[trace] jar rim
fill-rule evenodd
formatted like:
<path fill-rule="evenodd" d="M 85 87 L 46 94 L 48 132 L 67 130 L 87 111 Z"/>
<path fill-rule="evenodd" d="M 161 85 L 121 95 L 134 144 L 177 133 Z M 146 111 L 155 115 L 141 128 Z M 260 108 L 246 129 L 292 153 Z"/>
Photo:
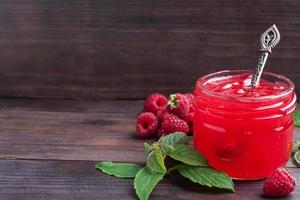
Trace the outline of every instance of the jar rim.
<path fill-rule="evenodd" d="M 200 91 L 208 95 L 223 99 L 226 99 L 251 102 L 252 101 L 264 101 L 278 98 L 287 96 L 293 92 L 295 87 L 293 82 L 289 79 L 287 77 L 270 72 L 263 72 L 264 75 L 267 75 L 278 79 L 279 80 L 283 81 L 288 85 L 287 89 L 282 92 L 278 94 L 274 94 L 270 95 L 255 97 L 245 97 L 237 96 L 233 94 L 227 94 L 226 96 L 220 93 L 216 92 L 214 92 L 204 87 L 204 83 L 212 77 L 218 76 L 219 75 L 224 74 L 237 73 L 235 74 L 242 73 L 252 73 L 255 71 L 251 70 L 223 70 L 205 75 L 201 77 L 197 80 L 196 87 L 196 91 Z"/>

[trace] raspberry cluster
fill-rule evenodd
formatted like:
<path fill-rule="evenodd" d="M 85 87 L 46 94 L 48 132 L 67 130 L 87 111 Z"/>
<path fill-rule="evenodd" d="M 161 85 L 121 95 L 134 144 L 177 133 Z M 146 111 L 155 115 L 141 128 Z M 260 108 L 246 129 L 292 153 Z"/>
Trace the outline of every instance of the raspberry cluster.
<path fill-rule="evenodd" d="M 192 93 L 182 94 L 178 93 L 170 95 L 169 99 L 163 95 L 158 93 L 154 93 L 147 98 L 144 104 L 143 112 L 138 116 L 137 121 L 136 128 L 138 136 L 142 138 L 148 138 L 156 136 L 159 137 L 172 133 L 177 132 L 183 132 L 187 134 L 192 134 L 193 127 L 194 109 L 194 96 Z"/>

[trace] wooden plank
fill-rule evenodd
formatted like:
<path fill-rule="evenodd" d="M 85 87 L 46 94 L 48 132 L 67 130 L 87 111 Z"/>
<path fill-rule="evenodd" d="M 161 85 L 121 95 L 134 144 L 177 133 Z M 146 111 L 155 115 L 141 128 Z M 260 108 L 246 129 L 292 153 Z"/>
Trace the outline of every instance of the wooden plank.
<path fill-rule="evenodd" d="M 142 110 L 142 101 L 85 101 L 63 100 L 26 100 L 20 99 L 14 100 L 10 100 L 0 101 L 0 158 L 4 159 L 8 158 L 15 159 L 37 159 L 70 160 L 85 160 L 98 161 L 102 160 L 125 161 L 143 163 L 144 157 L 143 140 L 136 137 L 135 128 L 136 115 Z M 297 129 L 295 136 L 299 139 L 299 129 Z M 294 166 L 293 162 L 289 162 L 287 166 Z"/>
<path fill-rule="evenodd" d="M 36 97 L 69 98 L 75 99 L 82 98 L 143 98 L 153 91 L 159 91 L 167 94 L 176 91 L 191 91 L 197 78 L 201 75 L 223 69 L 255 68 L 257 62 L 258 54 L 258 39 L 262 31 L 275 22 L 278 26 L 283 37 L 279 47 L 273 53 L 266 69 L 282 74 L 286 74 L 300 86 L 300 41 L 299 20 L 300 0 L 277 1 L 263 0 L 245 1 L 229 0 L 225 1 L 209 0 L 196 1 L 192 0 L 176 0 L 154 1 L 128 0 L 124 1 L 114 0 L 107 1 L 75 0 L 70 2 L 56 1 L 29 1 L 3 0 L 0 6 L 0 49 L 0 97 Z M 297 88 L 300 95 L 300 87 Z"/>
<path fill-rule="evenodd" d="M 21 200 L 25 199 L 38 200 L 48 200 L 52 199 L 63 200 L 67 199 L 78 200 L 85 199 L 89 200 L 98 199 L 117 199 L 122 200 L 137 199 L 134 194 L 133 183 L 132 179 L 121 179 L 105 175 L 101 173 L 94 168 L 95 162 L 77 161 L 43 161 L 9 160 L 0 160 L 0 191 L 1 199 L 10 200 Z M 160 183 L 154 191 L 150 199 L 153 200 L 164 199 L 169 200 L 173 199 L 190 200 L 196 200 L 200 199 L 209 200 L 211 199 L 216 200 L 226 199 L 231 200 L 236 200 L 240 199 L 247 200 L 253 200 L 266 199 L 261 196 L 262 192 L 262 181 L 235 181 L 236 193 L 224 193 L 224 191 L 209 189 L 196 185 L 178 176 L 170 176 Z M 295 200 L 300 198 L 300 186 L 296 190 L 288 199 Z M 292 168 L 297 180 L 300 180 L 300 168 Z"/>
<path fill-rule="evenodd" d="M 59 101 L 29 100 L 25 104 L 23 100 L 15 100 L 15 107 L 13 102 L 1 101 L 0 118 L 0 158 L 42 159 L 84 160 L 108 160 L 131 161 L 142 162 L 144 159 L 143 141 L 137 138 L 135 132 L 135 121 L 138 113 L 142 106 L 140 101 L 107 101 L 91 102 L 85 101 Z"/>

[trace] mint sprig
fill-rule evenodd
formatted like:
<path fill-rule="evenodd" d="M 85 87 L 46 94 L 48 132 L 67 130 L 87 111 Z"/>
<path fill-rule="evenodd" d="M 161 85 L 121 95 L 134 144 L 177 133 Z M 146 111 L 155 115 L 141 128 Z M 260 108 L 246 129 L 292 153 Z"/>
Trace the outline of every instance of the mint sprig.
<path fill-rule="evenodd" d="M 299 167 L 300 165 L 300 143 L 299 141 L 295 141 L 293 145 L 293 157 L 295 162 Z M 293 114 L 294 114 L 294 124 L 296 127 L 300 127 L 300 110 L 298 109 L 299 110 L 295 110 Z"/>
<path fill-rule="evenodd" d="M 196 183 L 210 187 L 215 187 L 219 188 L 228 189 L 234 191 L 234 186 L 233 182 L 226 174 L 222 172 L 218 172 L 213 169 L 208 167 L 204 167 L 186 166 L 187 167 L 182 167 L 178 169 L 179 173 L 183 176 L 189 179 L 195 183 Z"/>
<path fill-rule="evenodd" d="M 170 157 L 178 161 L 180 161 L 186 164 L 194 166 L 208 166 L 207 160 L 205 159 L 203 155 L 202 155 L 195 149 L 191 146 L 186 145 L 182 144 L 177 144 L 179 145 L 175 145 L 173 151 L 168 154 Z"/>
<path fill-rule="evenodd" d="M 164 178 L 165 173 L 157 173 L 153 171 L 149 168 L 148 167 L 144 167 L 138 172 L 134 180 L 134 186 L 136 193 L 141 200 L 145 200 L 148 199 L 149 196 L 158 182 Z"/>
<path fill-rule="evenodd" d="M 299 167 L 300 165 L 300 151 L 296 151 L 298 152 L 295 152 L 293 158 L 294 156 L 295 161 Z"/>
<path fill-rule="evenodd" d="M 159 140 L 160 144 L 163 145 L 174 145 L 172 146 L 179 144 L 185 144 L 192 140 L 192 137 L 191 136 L 187 136 L 185 133 L 181 132 L 177 132 L 161 137 Z"/>
<path fill-rule="evenodd" d="M 166 173 L 166 169 L 164 161 L 164 157 L 161 150 L 159 149 L 155 149 L 149 153 L 147 157 L 147 166 L 155 172 L 160 173 Z"/>
<path fill-rule="evenodd" d="M 134 178 L 134 186 L 136 193 L 140 200 L 147 200 L 149 196 L 159 181 L 162 180 L 165 175 L 170 174 L 171 171 L 178 171 L 181 175 L 195 183 L 206 186 L 211 187 L 226 189 L 234 192 L 234 185 L 232 179 L 226 174 L 222 172 L 219 172 L 208 166 L 207 160 L 195 149 L 191 146 L 187 144 L 192 138 L 181 132 L 176 132 L 162 137 L 156 142 L 151 145 L 147 143 L 144 144 L 146 155 L 146 166 L 142 168 L 134 164 L 126 163 L 113 163 L 108 161 L 97 163 L 96 168 L 107 174 L 125 178 Z M 172 166 L 166 167 L 165 162 L 166 157 L 169 157 L 182 163 Z"/>
<path fill-rule="evenodd" d="M 135 164 L 129 163 L 114 163 L 109 161 L 105 161 L 97 164 L 96 163 L 96 168 L 107 174 L 122 178 L 134 178 L 138 172 L 141 168 L 141 167 Z"/>
<path fill-rule="evenodd" d="M 296 127 L 300 127 L 300 110 L 295 110 L 293 114 L 294 114 L 294 124 Z"/>
<path fill-rule="evenodd" d="M 300 166 L 300 143 L 299 141 L 295 141 L 293 145 L 293 157 L 296 165 L 299 166 Z"/>

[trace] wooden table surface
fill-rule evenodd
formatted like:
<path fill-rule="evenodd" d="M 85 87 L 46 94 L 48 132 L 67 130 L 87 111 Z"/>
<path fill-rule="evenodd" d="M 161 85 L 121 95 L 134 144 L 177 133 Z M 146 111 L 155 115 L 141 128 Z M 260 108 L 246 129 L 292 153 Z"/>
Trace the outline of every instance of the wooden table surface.
<path fill-rule="evenodd" d="M 0 105 L 0 199 L 11 200 L 19 200 L 23 199 L 38 200 L 59 199 L 63 200 L 70 199 L 83 200 L 98 199 L 136 199 L 132 179 L 121 179 L 105 175 L 96 170 L 93 166 L 99 161 L 105 160 L 133 162 L 142 164 L 144 160 L 143 141 L 135 137 L 135 120 L 143 102 L 136 100 L 127 101 L 123 100 L 90 101 L 84 100 L 67 100 L 1 99 Z M 261 195 L 263 181 L 235 181 L 236 193 L 222 193 L 195 185 L 178 177 L 169 177 L 162 181 L 151 195 L 150 199 L 168 199 L 193 200 L 206 199 L 248 200 L 265 199 Z M 289 169 L 295 173 L 296 178 L 300 183 L 300 170 L 290 161 L 287 165 Z M 285 199 L 300 199 L 300 186 L 294 193 Z M 299 139 L 299 132 L 297 128 L 294 135 Z"/>

